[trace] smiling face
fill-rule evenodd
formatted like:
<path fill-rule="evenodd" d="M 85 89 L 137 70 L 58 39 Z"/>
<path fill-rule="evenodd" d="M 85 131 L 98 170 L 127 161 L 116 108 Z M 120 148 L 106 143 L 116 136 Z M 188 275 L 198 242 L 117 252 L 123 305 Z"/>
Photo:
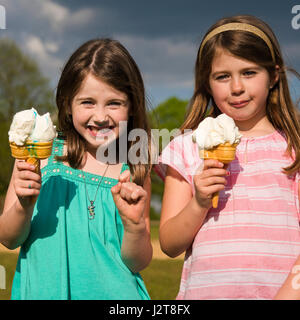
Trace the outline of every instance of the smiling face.
<path fill-rule="evenodd" d="M 233 118 L 239 127 L 252 127 L 261 120 L 266 118 L 266 104 L 270 88 L 273 83 L 270 78 L 269 74 L 266 69 L 250 61 L 234 56 L 225 50 L 218 49 L 212 63 L 212 68 L 209 80 L 211 94 L 220 111 Z"/>
<path fill-rule="evenodd" d="M 72 101 L 71 109 L 73 124 L 76 130 L 84 139 L 86 141 L 87 149 L 91 154 L 95 155 L 98 147 L 108 143 L 108 142 L 118 138 L 120 134 L 120 121 L 128 121 L 129 113 L 129 102 L 126 94 L 117 90 L 98 78 L 89 73 L 84 80 L 79 90 Z"/>

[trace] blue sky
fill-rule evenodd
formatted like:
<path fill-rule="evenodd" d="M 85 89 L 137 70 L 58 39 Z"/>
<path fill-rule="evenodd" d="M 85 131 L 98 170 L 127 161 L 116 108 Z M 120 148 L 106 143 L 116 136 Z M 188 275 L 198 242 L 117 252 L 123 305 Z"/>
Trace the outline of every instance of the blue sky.
<path fill-rule="evenodd" d="M 193 89 L 193 71 L 197 50 L 202 37 L 211 24 L 222 17 L 237 14 L 250 14 L 255 15 L 264 20 L 271 26 L 277 36 L 282 48 L 286 64 L 293 67 L 300 73 L 300 29 L 294 30 L 291 23 L 294 16 L 292 9 L 295 5 L 300 4 L 300 0 L 262 1 L 254 0 L 250 2 L 230 0 L 225 1 L 217 0 L 203 1 L 179 0 L 154 0 L 150 1 L 138 0 L 28 0 L 0 0 L 0 5 L 4 6 L 6 13 L 6 30 L 0 30 L 0 37 L 8 37 L 14 39 L 21 49 L 36 60 L 45 76 L 51 80 L 51 85 L 54 91 L 62 67 L 72 52 L 85 41 L 97 37 L 112 37 L 119 40 L 127 47 L 139 66 L 145 82 L 147 94 L 153 107 L 172 95 L 184 99 L 190 99 Z M 294 97 L 299 90 L 299 82 L 291 80 L 291 90 Z"/>

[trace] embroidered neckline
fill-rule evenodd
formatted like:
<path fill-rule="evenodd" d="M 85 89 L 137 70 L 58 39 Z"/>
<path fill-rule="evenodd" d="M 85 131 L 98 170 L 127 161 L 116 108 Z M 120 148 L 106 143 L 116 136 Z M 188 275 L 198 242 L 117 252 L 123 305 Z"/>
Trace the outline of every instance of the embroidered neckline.
<path fill-rule="evenodd" d="M 242 136 L 241 141 L 242 142 L 257 140 L 267 139 L 272 137 L 278 135 L 282 136 L 282 133 L 276 130 L 271 133 L 264 135 L 260 136 L 256 136 L 250 137 L 252 136 L 246 137 Z"/>
<path fill-rule="evenodd" d="M 114 185 L 118 183 L 118 179 L 110 177 L 106 177 L 78 169 L 70 167 L 59 161 L 55 160 L 56 155 L 60 154 L 63 144 L 61 139 L 57 139 L 53 146 L 51 158 L 51 162 L 41 169 L 42 178 L 47 181 L 47 177 L 54 176 L 59 174 L 63 176 L 68 177 L 73 176 L 71 178 L 84 183 L 84 178 L 86 183 L 91 184 L 98 184 L 100 179 L 102 179 L 100 186 L 108 187 L 110 188 Z M 126 170 L 126 166 L 129 166 L 125 163 L 123 163 L 120 173 Z"/>

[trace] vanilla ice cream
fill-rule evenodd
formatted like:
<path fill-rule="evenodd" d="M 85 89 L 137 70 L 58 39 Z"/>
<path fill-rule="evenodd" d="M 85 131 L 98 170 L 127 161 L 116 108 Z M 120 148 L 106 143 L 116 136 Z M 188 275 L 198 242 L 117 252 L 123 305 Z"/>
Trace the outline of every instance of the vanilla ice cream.
<path fill-rule="evenodd" d="M 54 127 L 49 113 L 47 113 L 41 116 L 37 114 L 36 119 L 35 125 L 29 137 L 29 139 L 33 141 L 34 142 L 45 142 L 53 140 L 56 136 L 56 131 L 55 127 Z"/>
<path fill-rule="evenodd" d="M 10 142 L 14 142 L 17 145 L 24 145 L 24 144 L 28 137 L 31 133 L 34 127 L 37 113 L 35 109 L 33 108 L 29 110 L 27 110 L 21 111 L 15 114 L 8 133 Z"/>
<path fill-rule="evenodd" d="M 225 114 L 222 114 L 215 118 L 208 117 L 203 120 L 199 125 L 197 129 L 193 133 L 193 141 L 198 144 L 199 149 L 211 149 L 221 144 L 227 143 L 234 144 L 238 144 L 242 136 L 239 131 L 237 126 L 235 124 L 234 120 Z"/>
<path fill-rule="evenodd" d="M 27 110 L 21 111 L 16 113 L 14 117 L 8 133 L 9 137 L 9 141 L 14 143 L 19 146 L 24 145 L 27 140 L 31 140 L 34 142 L 47 142 L 53 140 L 56 136 L 56 130 L 53 124 L 49 113 L 47 113 L 42 116 L 39 115 L 37 111 L 33 108 Z"/>

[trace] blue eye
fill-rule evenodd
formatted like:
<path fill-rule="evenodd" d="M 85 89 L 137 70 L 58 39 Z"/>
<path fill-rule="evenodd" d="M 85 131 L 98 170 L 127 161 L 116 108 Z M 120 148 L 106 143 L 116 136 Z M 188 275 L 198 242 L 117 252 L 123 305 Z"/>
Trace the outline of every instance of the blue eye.
<path fill-rule="evenodd" d="M 122 104 L 120 101 L 111 101 L 107 103 L 107 107 L 109 107 L 111 109 L 119 109 L 120 106 L 121 108 Z"/>
<path fill-rule="evenodd" d="M 228 78 L 229 76 L 226 74 L 222 75 L 220 75 L 216 77 L 216 80 L 224 80 Z"/>
<path fill-rule="evenodd" d="M 247 70 L 249 71 L 245 71 L 244 74 L 246 76 L 251 76 L 256 74 L 256 72 L 251 70 Z"/>

